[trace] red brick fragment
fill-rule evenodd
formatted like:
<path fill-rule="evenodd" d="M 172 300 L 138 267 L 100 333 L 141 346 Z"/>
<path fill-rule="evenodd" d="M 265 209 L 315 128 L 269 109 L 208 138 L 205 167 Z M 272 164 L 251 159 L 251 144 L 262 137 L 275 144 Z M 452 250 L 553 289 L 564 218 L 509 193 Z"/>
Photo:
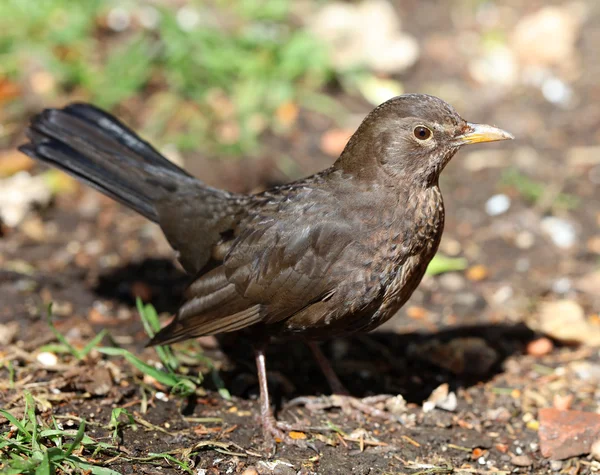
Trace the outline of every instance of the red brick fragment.
<path fill-rule="evenodd" d="M 561 411 L 554 408 L 545 408 L 539 410 L 539 426 L 540 449 L 543 456 L 555 460 L 559 460 L 590 453 L 592 444 L 600 438 L 600 414 L 573 410 Z"/>

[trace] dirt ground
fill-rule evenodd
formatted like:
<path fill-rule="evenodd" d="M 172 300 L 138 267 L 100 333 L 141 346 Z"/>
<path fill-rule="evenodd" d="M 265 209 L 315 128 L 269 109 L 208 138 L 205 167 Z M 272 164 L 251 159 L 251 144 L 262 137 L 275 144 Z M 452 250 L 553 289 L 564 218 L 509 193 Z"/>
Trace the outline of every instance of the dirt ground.
<path fill-rule="evenodd" d="M 405 2 L 406 28 L 418 37 L 430 39 L 417 66 L 403 78 L 405 90 L 433 92 L 450 100 L 468 121 L 493 123 L 514 133 L 516 142 L 462 150 L 445 171 L 441 184 L 446 204 L 447 224 L 441 250 L 446 255 L 467 258 L 468 269 L 427 277 L 398 316 L 371 334 L 323 343 L 323 348 L 352 395 L 362 397 L 382 394 L 401 395 L 408 406 L 396 408 L 403 424 L 365 416 L 358 420 L 334 407 L 312 411 L 304 406 L 285 407 L 296 396 L 329 395 L 328 385 L 302 342 L 278 342 L 269 348 L 267 359 L 271 388 L 281 420 L 310 424 L 315 430 L 296 434 L 308 447 L 279 443 L 275 454 L 267 458 L 256 419 L 258 387 L 249 343 L 242 334 L 201 340 L 205 356 L 211 359 L 231 396 L 230 401 L 220 396 L 205 364 L 188 366 L 206 371 L 205 385 L 197 396 L 184 399 L 155 392 L 159 384 L 141 379 L 125 360 L 92 353 L 82 363 L 63 355 L 55 367 L 43 366 L 36 357 L 39 347 L 55 341 L 45 318 L 44 305 L 54 302 L 54 324 L 73 344 L 82 346 L 105 327 L 113 341 L 149 361 L 158 360 L 153 349 L 144 349 L 146 337 L 135 308 L 135 295 L 153 303 L 165 317 L 176 309 L 188 279 L 177 267 L 159 228 L 92 191 L 80 187 L 73 195 L 59 195 L 49 208 L 33 212 L 19 228 L 4 228 L 0 241 L 0 325 L 11 337 L 1 342 L 0 357 L 13 362 L 15 386 L 2 383 L 0 406 L 19 413 L 25 388 L 50 405 L 40 417 L 56 417 L 75 428 L 79 417 L 90 421 L 88 434 L 102 440 L 111 438 L 107 427 L 113 407 L 127 407 L 138 420 L 137 431 L 127 425 L 119 435 L 123 459 L 115 458 L 110 467 L 123 473 L 182 473 L 168 460 L 141 461 L 149 453 L 170 452 L 185 459 L 184 448 L 196 448 L 189 457 L 197 474 L 246 473 L 393 474 L 496 473 L 592 473 L 599 467 L 591 456 L 583 455 L 555 462 L 540 453 L 539 409 L 552 406 L 594 412 L 599 410 L 600 359 L 596 348 L 586 345 L 585 335 L 566 345 L 559 331 L 540 341 L 540 316 L 545 305 L 563 301 L 574 303 L 583 311 L 593 334 L 600 323 L 600 292 L 590 281 L 600 264 L 600 139 L 600 121 L 597 49 L 600 10 L 592 1 L 577 44 L 582 63 L 590 66 L 572 84 L 577 101 L 571 106 L 558 108 L 532 87 L 516 87 L 505 93 L 466 83 L 462 65 L 438 58 L 436 44 L 455 46 L 450 21 L 443 11 L 430 23 L 419 14 L 420 6 L 433 2 Z M 211 185 L 244 191 L 286 179 L 276 165 L 279 154 L 291 155 L 297 165 L 293 176 L 312 173 L 333 161 L 320 150 L 320 137 L 332 124 L 313 113 L 301 111 L 299 130 L 290 138 L 269 136 L 262 157 L 226 163 L 195 157 L 187 167 Z M 572 223 L 575 236 L 571 246 L 560 247 L 542 223 L 550 215 Z M 435 389 L 445 384 L 456 396 L 456 405 L 425 411 L 423 404 Z M 491 217 L 485 205 L 495 193 L 511 198 L 508 211 Z M 333 95 L 360 118 L 370 106 L 334 91 Z M 531 198 L 532 183 L 543 184 L 542 197 Z M 529 179 L 525 187 L 509 173 L 515 170 Z M 7 365 L 0 369 L 0 381 L 10 378 Z M 573 206 L 562 206 L 557 197 L 568 197 Z M 106 462 L 115 455 L 97 454 L 97 460 Z M 391 397 L 386 408 L 402 403 Z"/>

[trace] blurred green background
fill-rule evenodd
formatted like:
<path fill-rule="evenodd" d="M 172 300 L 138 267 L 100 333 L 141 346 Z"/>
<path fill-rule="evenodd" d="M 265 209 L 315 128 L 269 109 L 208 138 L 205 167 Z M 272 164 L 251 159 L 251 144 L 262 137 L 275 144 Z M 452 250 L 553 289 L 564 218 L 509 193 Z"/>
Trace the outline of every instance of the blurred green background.
<path fill-rule="evenodd" d="M 237 154 L 256 151 L 258 137 L 266 128 L 285 127 L 285 120 L 277 121 L 273 115 L 282 104 L 304 102 L 331 77 L 332 71 L 325 51 L 304 26 L 295 24 L 290 8 L 291 0 L 255 0 L 203 2 L 137 2 L 92 0 L 81 2 L 66 0 L 3 0 L 0 4 L 0 98 L 2 106 L 1 122 L 7 125 L 2 135 L 0 145 L 8 145 L 12 129 L 27 110 L 39 104 L 59 103 L 77 98 L 110 109 L 122 107 L 132 110 L 143 109 L 145 132 L 182 149 L 192 148 Z"/>

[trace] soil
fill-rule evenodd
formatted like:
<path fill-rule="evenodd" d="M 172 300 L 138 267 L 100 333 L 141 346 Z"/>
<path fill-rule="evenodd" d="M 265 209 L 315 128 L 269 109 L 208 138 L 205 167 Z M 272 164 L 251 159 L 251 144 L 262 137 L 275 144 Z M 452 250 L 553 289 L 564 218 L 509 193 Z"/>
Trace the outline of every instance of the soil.
<path fill-rule="evenodd" d="M 199 474 L 260 473 L 378 474 L 393 473 L 588 473 L 596 467 L 589 456 L 576 457 L 557 463 L 543 457 L 539 449 L 537 410 L 555 404 L 558 397 L 572 396 L 571 409 L 598 411 L 595 382 L 578 377 L 573 364 L 600 364 L 597 350 L 552 340 L 550 350 L 538 356 L 528 345 L 542 336 L 531 329 L 540 303 L 566 298 L 576 301 L 589 316 L 600 311 L 600 293 L 576 291 L 560 283 L 577 281 L 598 269 L 599 251 L 591 243 L 600 236 L 600 192 L 591 175 L 598 165 L 582 166 L 570 159 L 579 147 L 597 144 L 600 121 L 596 105 L 600 90 L 597 79 L 584 74 L 573 83 L 578 100 L 576 107 L 562 108 L 549 104 L 538 90 L 513 88 L 509 93 L 487 93 L 485 86 L 468 95 L 462 68 L 440 61 L 426 49 L 418 65 L 402 79 L 406 90 L 455 96 L 457 109 L 469 120 L 496 124 L 516 134 L 518 141 L 461 151 L 445 171 L 441 184 L 446 204 L 447 223 L 441 252 L 467 257 L 469 270 L 426 277 L 408 304 L 393 319 L 373 333 L 324 343 L 323 348 L 352 396 L 402 395 L 408 406 L 401 414 L 403 425 L 369 416 L 354 417 L 334 408 L 311 411 L 305 406 L 285 407 L 296 396 L 329 395 L 329 389 L 308 349 L 300 342 L 277 342 L 269 347 L 267 359 L 271 388 L 280 419 L 322 429 L 296 434 L 305 447 L 279 442 L 275 453 L 267 456 L 256 419 L 258 387 L 249 343 L 243 334 L 201 339 L 204 355 L 212 360 L 232 399 L 221 397 L 205 364 L 188 366 L 207 372 L 201 395 L 183 399 L 150 391 L 145 411 L 142 387 L 161 387 L 153 381 L 140 385 L 139 376 L 125 360 L 92 353 L 82 363 L 63 355 L 55 368 L 44 367 L 36 358 L 38 347 L 56 341 L 49 330 L 43 307 L 53 301 L 55 327 L 76 345 L 82 346 L 105 327 L 113 341 L 149 361 L 158 360 L 153 349 L 144 349 L 146 338 L 134 305 L 136 295 L 152 303 L 166 318 L 177 308 L 188 279 L 179 269 L 159 229 L 133 213 L 88 189 L 78 188 L 74 195 L 59 195 L 49 208 L 34 212 L 18 229 L 3 228 L 0 246 L 0 325 L 19 325 L 12 339 L 3 343 L 2 356 L 12 355 L 17 386 L 0 392 L 0 407 L 19 411 L 25 388 L 52 404 L 40 417 L 59 416 L 67 428 L 85 417 L 92 438 L 111 439 L 107 427 L 113 407 L 127 407 L 137 418 L 150 424 L 124 428 L 118 436 L 122 454 L 130 458 L 170 451 L 185 459 L 181 449 L 197 447 L 190 459 Z M 212 185 L 244 192 L 313 172 L 333 162 L 319 150 L 320 136 L 333 124 L 304 110 L 291 137 L 266 136 L 263 156 L 233 163 L 187 156 L 188 169 Z M 534 203 L 503 179 L 504 170 L 515 167 L 532 180 L 580 199 L 575 209 L 561 210 L 540 201 Z M 426 22 L 418 12 L 431 2 L 406 2 L 403 11 L 408 29 L 419 38 L 452 36 L 450 14 L 442 5 L 434 22 Z M 576 243 L 568 249 L 560 248 L 540 228 L 540 220 L 551 213 L 575 223 Z M 182 473 L 168 460 L 149 463 L 115 460 L 110 467 L 123 473 Z M 580 32 L 582 63 L 597 61 L 593 37 L 600 24 L 596 5 Z M 458 397 L 456 407 L 423 411 L 423 402 L 443 383 Z M 505 193 L 512 201 L 507 213 L 492 217 L 485 212 L 485 203 L 494 193 Z M 332 93 L 358 117 L 370 110 L 367 104 L 336 92 Z M 291 176 L 281 172 L 276 156 L 291 156 L 297 163 Z M 111 371 L 107 391 L 94 395 L 106 367 Z M 0 379 L 9 378 L 8 368 L 0 368 Z M 99 453 L 97 460 L 108 461 L 112 455 Z"/>

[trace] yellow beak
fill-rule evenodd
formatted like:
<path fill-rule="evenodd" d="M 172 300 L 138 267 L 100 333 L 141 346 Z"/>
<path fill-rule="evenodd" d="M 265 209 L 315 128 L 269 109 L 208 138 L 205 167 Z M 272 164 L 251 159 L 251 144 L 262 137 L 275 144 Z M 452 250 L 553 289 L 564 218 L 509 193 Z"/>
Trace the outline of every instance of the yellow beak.
<path fill-rule="evenodd" d="M 489 125 L 483 124 L 467 123 L 468 128 L 465 133 L 457 137 L 457 140 L 460 145 L 490 142 L 515 139 L 513 135 L 501 129 Z"/>

